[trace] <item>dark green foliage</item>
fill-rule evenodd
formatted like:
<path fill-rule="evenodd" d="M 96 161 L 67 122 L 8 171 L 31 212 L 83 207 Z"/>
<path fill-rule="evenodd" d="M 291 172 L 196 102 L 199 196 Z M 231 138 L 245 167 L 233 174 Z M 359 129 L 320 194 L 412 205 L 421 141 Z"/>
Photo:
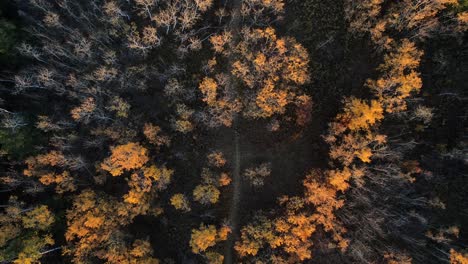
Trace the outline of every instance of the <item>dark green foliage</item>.
<path fill-rule="evenodd" d="M 468 0 L 459 0 L 458 3 L 459 1 L 459 6 L 457 8 L 457 12 L 461 12 L 466 11 L 468 10 Z"/>
<path fill-rule="evenodd" d="M 0 4 L 0 58 L 4 58 L 4 57 L 8 56 L 14 47 L 18 39 L 18 28 L 15 24 L 15 20 L 16 12 L 13 12 L 13 5 L 8 1 L 3 1 Z"/>
<path fill-rule="evenodd" d="M 17 160 L 22 159 L 30 155 L 34 154 L 35 150 L 34 146 L 35 146 L 39 143 L 41 138 L 39 133 L 34 127 L 30 126 L 26 126 L 15 130 L 0 128 L 0 148 L 1 152 L 6 154 L 10 158 Z"/>
<path fill-rule="evenodd" d="M 14 46 L 16 38 L 16 26 L 12 23 L 1 17 L 0 22 L 0 55 L 3 56 L 9 53 L 10 51 Z"/>

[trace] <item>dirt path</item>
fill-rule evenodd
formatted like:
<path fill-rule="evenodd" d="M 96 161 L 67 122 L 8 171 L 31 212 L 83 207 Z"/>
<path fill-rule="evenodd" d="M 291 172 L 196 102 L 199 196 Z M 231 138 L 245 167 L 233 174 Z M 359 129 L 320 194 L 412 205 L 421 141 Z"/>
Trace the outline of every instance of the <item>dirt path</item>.
<path fill-rule="evenodd" d="M 232 184 L 233 190 L 231 203 L 229 213 L 229 218 L 228 220 L 230 224 L 232 229 L 232 233 L 229 237 L 226 243 L 225 251 L 224 256 L 224 263 L 229 264 L 233 263 L 234 245 L 239 226 L 239 208 L 241 197 L 241 177 L 240 173 L 241 159 L 240 147 L 239 138 L 239 134 L 236 130 L 234 133 L 234 147 L 232 180 Z"/>
<path fill-rule="evenodd" d="M 234 148 L 233 159 L 232 187 L 233 189 L 228 221 L 230 224 L 233 231 L 226 242 L 224 257 L 224 264 L 232 264 L 234 260 L 234 245 L 238 232 L 239 226 L 239 208 L 242 190 L 240 170 L 241 166 L 240 139 L 238 128 L 238 116 L 234 120 L 232 128 L 234 129 L 233 148 Z M 241 15 L 240 13 L 242 4 L 242 0 L 231 0 L 232 10 L 232 17 L 228 26 L 233 35 L 234 41 L 239 40 L 239 33 L 241 26 Z M 234 85 L 235 81 L 231 81 L 232 88 L 230 89 L 237 90 L 241 88 Z M 233 63 L 235 59 L 231 57 L 228 59 Z"/>

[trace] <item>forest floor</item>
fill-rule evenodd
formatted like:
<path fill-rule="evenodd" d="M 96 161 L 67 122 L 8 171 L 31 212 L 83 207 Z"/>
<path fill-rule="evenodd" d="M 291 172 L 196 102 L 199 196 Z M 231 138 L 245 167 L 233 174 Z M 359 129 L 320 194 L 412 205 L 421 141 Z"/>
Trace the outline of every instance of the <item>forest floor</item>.
<path fill-rule="evenodd" d="M 311 168 L 320 166 L 324 161 L 324 150 L 320 138 L 320 129 L 311 129 L 313 124 L 303 131 L 289 130 L 284 131 L 279 134 L 272 134 L 266 131 L 266 123 L 240 120 L 235 128 L 223 128 L 213 134 L 213 148 L 224 153 L 228 161 L 232 182 L 229 189 L 224 193 L 222 201 L 228 205 L 220 214 L 226 216 L 226 222 L 232 227 L 232 234 L 226 242 L 224 252 L 224 263 L 237 263 L 234 252 L 235 241 L 239 241 L 240 227 L 248 223 L 254 212 L 262 211 L 267 212 L 276 206 L 278 197 L 285 195 L 293 195 L 302 192 L 302 180 Z M 263 163 L 270 163 L 272 172 L 270 176 L 266 178 L 264 186 L 260 187 L 254 187 L 242 176 L 245 169 L 258 166 Z"/>

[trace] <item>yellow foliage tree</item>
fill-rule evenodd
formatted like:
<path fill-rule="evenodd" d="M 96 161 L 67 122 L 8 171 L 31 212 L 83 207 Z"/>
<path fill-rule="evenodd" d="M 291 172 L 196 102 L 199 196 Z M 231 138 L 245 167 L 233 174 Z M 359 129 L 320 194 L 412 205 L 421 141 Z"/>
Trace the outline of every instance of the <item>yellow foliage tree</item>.
<path fill-rule="evenodd" d="M 355 98 L 351 98 L 345 101 L 344 112 L 338 115 L 337 119 L 344 124 L 346 124 L 347 128 L 353 131 L 363 129 L 361 130 L 366 130 L 380 120 L 383 119 L 383 109 L 379 102 L 375 100 L 371 100 L 369 104 L 359 99 Z"/>
<path fill-rule="evenodd" d="M 193 229 L 192 232 L 190 243 L 190 247 L 191 247 L 193 253 L 198 254 L 205 251 L 206 249 L 215 245 L 217 241 L 217 231 L 215 226 L 214 225 L 210 225 L 206 226 L 202 224 L 201 224 L 199 229 Z"/>
<path fill-rule="evenodd" d="M 222 226 L 218 231 L 214 225 L 207 225 L 201 224 L 199 229 L 192 229 L 192 233 L 191 238 L 189 243 L 193 253 L 197 254 L 201 254 L 209 248 L 214 246 L 218 243 L 226 240 L 228 236 L 231 232 L 231 229 L 227 226 Z M 210 254 L 205 255 L 209 258 Z M 210 256 L 213 257 L 215 256 Z"/>
<path fill-rule="evenodd" d="M 107 108 L 111 111 L 115 112 L 116 116 L 122 118 L 127 118 L 130 108 L 130 104 L 128 103 L 123 99 L 120 97 L 116 96 L 112 98 L 108 107 Z"/>
<path fill-rule="evenodd" d="M 48 208 L 47 206 L 43 205 L 41 206 L 35 207 L 35 208 L 31 210 L 26 212 L 21 218 L 23 227 L 28 228 L 43 230 L 47 230 L 54 222 L 54 217 L 52 213 Z"/>
<path fill-rule="evenodd" d="M 282 243 L 275 231 L 273 222 L 262 215 L 258 215 L 254 220 L 254 222 L 245 226 L 241 229 L 241 239 L 235 243 L 235 249 L 240 256 L 243 257 L 249 255 L 253 256 L 257 255 L 258 251 L 266 245 L 271 245 L 272 248 L 276 248 Z"/>
<path fill-rule="evenodd" d="M 31 263 L 40 263 L 40 260 L 43 256 L 42 252 L 46 251 L 48 246 L 54 245 L 54 241 L 49 231 L 54 222 L 54 216 L 47 206 L 43 205 L 30 208 L 23 208 L 24 203 L 19 202 L 15 196 L 9 198 L 8 204 L 0 214 L 0 262 L 11 262 L 16 264 Z"/>
<path fill-rule="evenodd" d="M 207 261 L 208 264 L 223 264 L 224 258 L 224 256 L 216 252 L 210 251 L 205 254 Z"/>
<path fill-rule="evenodd" d="M 193 191 L 193 196 L 195 201 L 199 202 L 204 205 L 217 203 L 218 199 L 219 199 L 220 193 L 219 189 L 215 186 L 210 184 L 204 184 L 200 185 L 197 185 Z"/>
<path fill-rule="evenodd" d="M 170 200 L 171 205 L 178 210 L 186 211 L 186 212 L 191 210 L 190 205 L 188 200 L 185 196 L 184 194 L 179 193 L 174 195 L 173 195 Z"/>

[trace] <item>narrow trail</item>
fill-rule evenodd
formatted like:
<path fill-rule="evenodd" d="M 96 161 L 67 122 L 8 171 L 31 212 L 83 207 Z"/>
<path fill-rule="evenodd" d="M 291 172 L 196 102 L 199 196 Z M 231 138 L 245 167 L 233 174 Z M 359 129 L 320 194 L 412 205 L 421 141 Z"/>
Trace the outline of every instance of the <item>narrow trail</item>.
<path fill-rule="evenodd" d="M 234 260 L 234 246 L 239 227 L 239 208 L 242 190 L 240 170 L 241 166 L 240 142 L 240 134 L 238 128 L 238 117 L 235 117 L 233 124 L 234 136 L 233 141 L 234 153 L 233 157 L 234 159 L 233 163 L 232 188 L 233 186 L 232 198 L 230 206 L 228 221 L 231 226 L 232 232 L 225 244 L 224 260 L 224 264 L 232 264 Z M 233 35 L 233 41 L 237 42 L 239 39 L 239 33 L 241 26 L 241 15 L 240 13 L 242 4 L 242 0 L 234 0 L 230 1 L 232 10 L 232 17 L 228 27 Z M 230 81 L 232 90 L 239 90 L 241 87 L 234 86 L 234 82 Z M 231 64 L 236 60 L 230 55 L 229 60 Z"/>
<path fill-rule="evenodd" d="M 234 248 L 233 249 L 237 232 L 238 232 L 239 218 L 239 208 L 241 197 L 241 180 L 240 169 L 241 161 L 239 137 L 239 133 L 236 130 L 234 133 L 234 161 L 232 179 L 233 191 L 231 203 L 229 213 L 229 222 L 232 229 L 232 233 L 227 240 L 224 257 L 224 263 L 229 264 L 233 263 Z"/>

